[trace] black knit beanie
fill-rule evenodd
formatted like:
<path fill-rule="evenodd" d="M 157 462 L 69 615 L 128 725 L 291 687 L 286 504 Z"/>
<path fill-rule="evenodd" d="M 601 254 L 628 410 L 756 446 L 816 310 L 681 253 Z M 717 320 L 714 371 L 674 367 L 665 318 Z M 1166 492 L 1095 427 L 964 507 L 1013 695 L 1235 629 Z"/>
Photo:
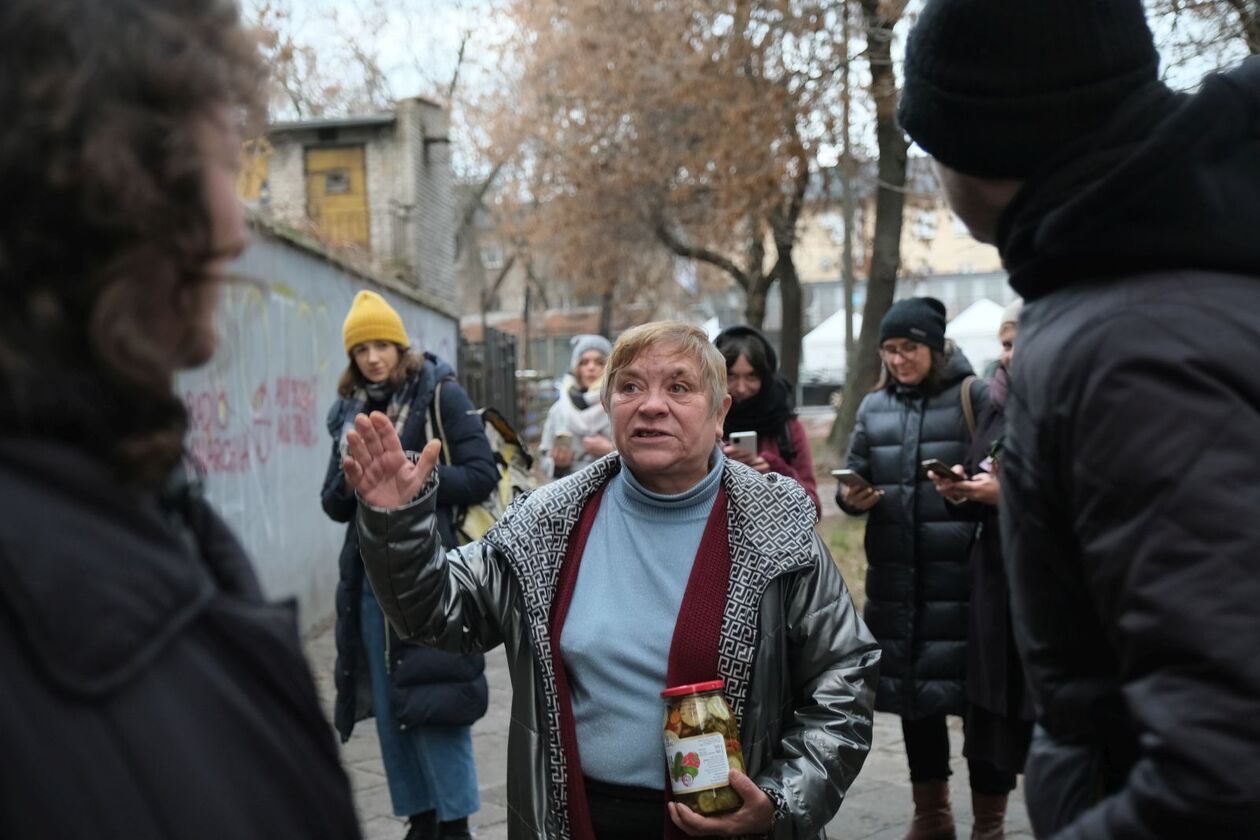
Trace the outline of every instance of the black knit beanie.
<path fill-rule="evenodd" d="M 986 178 L 1025 179 L 1076 140 L 1101 129 L 1116 108 L 1135 90 L 1158 80 L 1158 55 L 1139 0 L 928 0 L 907 40 L 903 91 L 897 114 L 903 130 L 937 161 L 963 174 Z"/>
<path fill-rule="evenodd" d="M 902 300 L 892 305 L 881 321 L 879 339 L 881 344 L 891 338 L 902 338 L 923 344 L 935 350 L 945 351 L 946 308 L 941 301 L 930 297 L 916 297 Z"/>

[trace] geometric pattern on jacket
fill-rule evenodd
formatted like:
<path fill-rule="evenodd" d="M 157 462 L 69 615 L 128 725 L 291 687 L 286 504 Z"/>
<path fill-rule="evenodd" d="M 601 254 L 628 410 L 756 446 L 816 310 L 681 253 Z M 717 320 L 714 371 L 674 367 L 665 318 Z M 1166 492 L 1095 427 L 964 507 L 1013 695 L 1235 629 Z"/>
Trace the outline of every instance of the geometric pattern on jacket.
<path fill-rule="evenodd" d="M 816 508 L 798 482 L 772 473 L 763 475 L 738 462 L 727 460 L 721 478 L 728 495 L 728 527 L 731 567 L 719 646 L 719 673 L 725 684 L 725 694 L 738 723 L 742 723 L 755 654 L 761 596 L 773 579 L 810 565 Z M 550 611 L 569 538 L 587 500 L 622 468 L 621 459 L 615 451 L 575 474 L 518 497 L 483 539 L 504 555 L 522 590 L 533 653 L 540 666 L 549 724 L 547 741 L 552 814 L 558 822 L 559 836 L 570 837 L 567 806 L 567 764 L 560 738 L 560 712 L 550 640 Z"/>

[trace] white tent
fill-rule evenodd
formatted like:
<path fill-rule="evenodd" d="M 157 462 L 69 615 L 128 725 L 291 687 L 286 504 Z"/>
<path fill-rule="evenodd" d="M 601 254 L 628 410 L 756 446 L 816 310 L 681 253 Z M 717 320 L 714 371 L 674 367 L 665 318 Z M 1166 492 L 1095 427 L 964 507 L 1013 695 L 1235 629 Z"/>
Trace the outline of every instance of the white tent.
<path fill-rule="evenodd" d="M 802 372 L 820 372 L 825 371 L 835 377 L 837 381 L 843 381 L 843 375 L 846 368 L 845 338 L 845 311 L 841 309 L 826 319 L 813 330 L 804 336 L 802 343 Z M 860 334 L 862 319 L 860 314 L 854 313 L 853 318 L 854 340 Z"/>
<path fill-rule="evenodd" d="M 948 323 L 945 335 L 954 341 L 966 356 L 978 375 L 983 375 L 988 365 L 999 357 L 1002 348 L 997 337 L 1005 307 L 989 299 L 979 299 Z"/>

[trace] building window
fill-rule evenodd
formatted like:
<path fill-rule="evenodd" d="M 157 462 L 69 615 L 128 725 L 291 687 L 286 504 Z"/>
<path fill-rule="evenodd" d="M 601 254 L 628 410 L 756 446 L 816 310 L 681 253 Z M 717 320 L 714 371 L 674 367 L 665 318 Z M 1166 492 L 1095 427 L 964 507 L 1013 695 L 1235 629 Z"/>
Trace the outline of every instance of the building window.
<path fill-rule="evenodd" d="M 350 192 L 350 175 L 348 170 L 339 169 L 329 171 L 325 173 L 325 195 L 331 195 L 346 194 Z"/>

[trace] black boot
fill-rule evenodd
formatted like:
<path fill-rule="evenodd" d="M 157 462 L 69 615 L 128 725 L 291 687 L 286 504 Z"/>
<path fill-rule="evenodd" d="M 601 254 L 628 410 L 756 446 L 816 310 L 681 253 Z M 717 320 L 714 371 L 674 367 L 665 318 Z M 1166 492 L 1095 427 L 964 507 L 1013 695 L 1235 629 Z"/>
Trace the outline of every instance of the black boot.
<path fill-rule="evenodd" d="M 409 819 L 409 829 L 403 840 L 435 840 L 438 836 L 438 825 L 436 817 L 436 811 L 432 810 L 413 815 Z"/>
<path fill-rule="evenodd" d="M 467 817 L 454 820 L 442 822 L 438 824 L 438 832 L 437 837 L 441 840 L 471 840 L 472 836 L 469 829 Z"/>

